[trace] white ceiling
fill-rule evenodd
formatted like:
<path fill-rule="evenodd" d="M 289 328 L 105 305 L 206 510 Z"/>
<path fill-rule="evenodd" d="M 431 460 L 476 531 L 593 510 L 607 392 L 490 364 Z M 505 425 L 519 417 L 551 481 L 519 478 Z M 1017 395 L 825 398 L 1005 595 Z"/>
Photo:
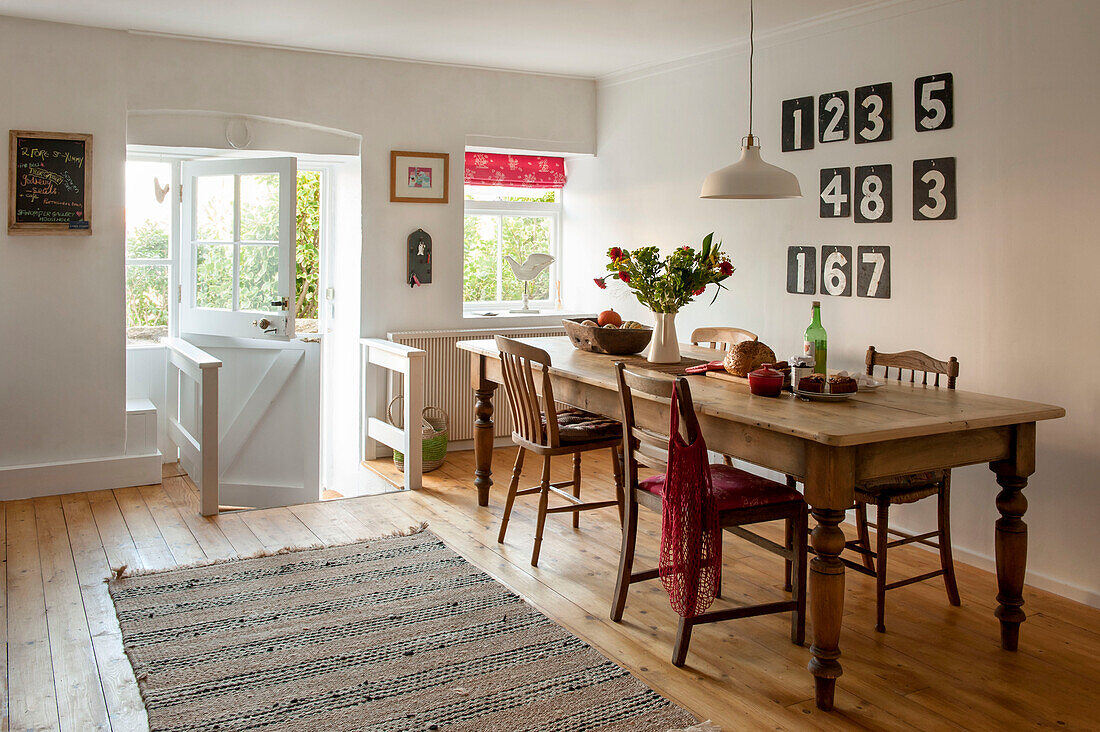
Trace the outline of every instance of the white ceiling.
<path fill-rule="evenodd" d="M 79 0 L 0 0 L 0 14 L 107 28 L 144 31 L 326 51 L 593 77 L 688 57 L 745 40 L 748 32 L 748 0 Z M 881 0 L 766 0 L 756 3 L 756 26 L 758 34 L 861 6 L 878 5 Z"/>

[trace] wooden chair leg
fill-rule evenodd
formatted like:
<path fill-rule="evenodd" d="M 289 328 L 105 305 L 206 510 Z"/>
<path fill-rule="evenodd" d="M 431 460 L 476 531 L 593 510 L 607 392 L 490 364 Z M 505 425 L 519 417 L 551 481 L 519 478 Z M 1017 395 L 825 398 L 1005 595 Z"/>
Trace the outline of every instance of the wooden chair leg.
<path fill-rule="evenodd" d="M 938 527 L 939 533 L 938 540 L 941 565 L 949 601 L 951 605 L 959 606 L 961 602 L 954 571 L 950 531 L 950 478 L 948 475 L 938 495 Z"/>
<path fill-rule="evenodd" d="M 876 631 L 885 633 L 885 623 L 884 625 L 887 566 L 888 525 L 889 501 L 884 499 L 878 504 L 876 534 L 877 544 L 876 555 Z"/>
<path fill-rule="evenodd" d="M 793 550 L 794 546 L 793 527 L 793 519 L 786 519 L 784 522 L 784 547 L 789 551 Z M 784 562 L 784 591 L 788 592 L 792 592 L 792 560 L 786 559 Z"/>
<path fill-rule="evenodd" d="M 618 447 L 611 447 L 612 459 L 612 463 L 616 494 L 616 498 L 620 524 L 621 529 L 624 518 L 625 493 L 624 491 L 623 468 Z"/>
<path fill-rule="evenodd" d="M 547 513 L 550 479 L 550 455 L 544 456 L 541 485 L 540 498 L 539 502 L 535 536 L 531 562 L 531 566 L 537 566 L 543 536 L 543 532 Z"/>
<path fill-rule="evenodd" d="M 723 462 L 725 466 L 729 467 L 733 467 L 733 464 L 731 456 L 723 454 Z"/>
<path fill-rule="evenodd" d="M 573 472 L 572 476 L 573 484 L 573 494 L 579 501 L 581 493 L 580 480 L 581 482 L 581 472 L 582 452 L 577 452 L 573 454 Z M 574 529 L 579 528 L 579 522 L 580 512 L 575 510 L 572 514 L 572 525 Z"/>
<path fill-rule="evenodd" d="M 866 504 L 857 502 L 856 507 L 856 513 L 858 542 L 863 549 L 870 551 L 871 547 L 869 536 L 866 511 L 867 511 Z M 870 554 L 864 553 L 861 556 L 862 563 L 869 571 L 875 571 L 874 561 Z"/>
<path fill-rule="evenodd" d="M 632 500 L 627 500 L 625 507 L 625 514 L 623 524 L 622 540 L 618 572 L 610 616 L 614 622 L 620 622 L 624 611 L 632 572 L 637 533 L 638 517 L 638 504 Z"/>
<path fill-rule="evenodd" d="M 504 510 L 498 535 L 498 543 L 503 543 L 505 539 L 505 535 L 521 477 L 522 469 L 526 452 L 525 448 L 519 447 Z"/>
<path fill-rule="evenodd" d="M 672 662 L 674 666 L 681 667 L 685 664 L 687 654 L 692 630 L 694 622 L 691 619 L 680 617 L 672 658 Z"/>
<path fill-rule="evenodd" d="M 796 602 L 796 607 L 792 619 L 792 642 L 799 646 L 804 645 L 806 622 L 807 581 L 808 559 L 808 508 L 803 508 L 793 528 L 793 552 L 794 556 L 792 569 L 794 576 L 793 598 Z"/>

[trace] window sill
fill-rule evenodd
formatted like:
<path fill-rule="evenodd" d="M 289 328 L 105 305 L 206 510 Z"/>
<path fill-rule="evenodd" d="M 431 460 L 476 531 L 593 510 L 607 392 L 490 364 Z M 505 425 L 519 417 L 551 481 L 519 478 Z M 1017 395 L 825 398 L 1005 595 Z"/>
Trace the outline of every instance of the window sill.
<path fill-rule="evenodd" d="M 542 308 L 530 313 L 512 313 L 512 306 L 502 307 L 492 307 L 478 308 L 470 310 L 464 310 L 463 317 L 467 319 L 490 319 L 506 317 L 511 318 L 524 318 L 547 317 L 567 318 L 572 317 L 590 316 L 595 317 L 592 313 L 585 311 L 575 311 L 566 309 Z"/>
<path fill-rule="evenodd" d="M 566 318 L 589 317 L 595 318 L 595 314 L 591 312 L 570 310 L 544 309 L 537 313 L 510 313 L 508 308 L 486 308 L 472 311 L 464 311 L 463 318 L 468 324 L 476 321 L 487 324 L 492 323 L 501 325 L 520 326 L 560 325 L 561 319 Z M 485 313 L 495 313 L 489 316 Z"/>

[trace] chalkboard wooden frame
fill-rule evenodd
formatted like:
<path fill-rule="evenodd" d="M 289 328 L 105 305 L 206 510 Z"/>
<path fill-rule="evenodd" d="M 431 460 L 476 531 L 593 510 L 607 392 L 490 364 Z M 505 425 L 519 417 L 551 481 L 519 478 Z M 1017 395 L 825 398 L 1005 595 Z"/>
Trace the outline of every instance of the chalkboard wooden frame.
<path fill-rule="evenodd" d="M 92 148 L 93 138 L 92 134 L 14 130 L 9 130 L 9 137 L 8 235 L 88 236 L 92 234 Z M 84 148 L 83 204 L 82 208 L 87 226 L 82 228 L 70 228 L 69 222 L 20 222 L 16 220 L 16 205 L 19 189 L 18 185 L 17 164 L 19 145 L 19 140 L 74 140 L 83 142 Z"/>

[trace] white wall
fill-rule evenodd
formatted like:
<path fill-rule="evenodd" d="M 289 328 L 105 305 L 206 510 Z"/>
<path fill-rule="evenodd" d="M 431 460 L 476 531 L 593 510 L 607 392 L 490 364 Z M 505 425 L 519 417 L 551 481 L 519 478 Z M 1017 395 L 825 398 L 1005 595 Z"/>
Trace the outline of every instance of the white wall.
<path fill-rule="evenodd" d="M 462 155 L 467 135 L 544 140 L 582 152 L 595 149 L 595 89 L 592 81 L 184 41 L 0 17 L 0 128 L 85 132 L 94 134 L 93 237 L 10 237 L 0 228 L 0 287 L 7 309 L 0 323 L 0 466 L 118 455 L 123 451 L 125 383 L 123 327 L 123 169 L 128 111 L 171 110 L 207 111 L 296 120 L 362 137 L 363 295 L 361 299 L 363 335 L 382 335 L 386 330 L 461 326 Z M 389 151 L 395 148 L 451 153 L 450 205 L 389 204 Z M 433 233 L 437 284 L 411 291 L 405 284 L 404 241 L 418 227 Z M 7 175 L 0 180 L 0 199 L 6 199 Z"/>
<path fill-rule="evenodd" d="M 806 197 L 795 201 L 709 201 L 696 198 L 705 174 L 736 159 L 739 138 L 746 132 L 747 56 L 739 50 L 605 82 L 598 88 L 598 157 L 570 165 L 565 227 L 567 253 L 586 258 L 591 276 L 601 275 L 607 246 L 696 244 L 712 229 L 723 241 L 738 270 L 714 307 L 696 302 L 681 313 L 678 324 L 682 338 L 701 325 L 731 324 L 754 330 L 783 357 L 799 351 L 812 297 L 785 293 L 785 258 L 787 245 L 891 244 L 893 299 L 823 297 L 823 319 L 830 336 L 830 366 L 860 368 L 869 343 L 887 351 L 914 348 L 961 359 L 960 388 L 1066 406 L 1068 418 L 1039 425 L 1038 471 L 1029 484 L 1029 582 L 1100 604 L 1100 537 L 1094 525 L 1099 512 L 1100 348 L 1095 284 L 1100 265 L 1095 203 L 1100 199 L 1100 141 L 1094 128 L 1100 113 L 1100 90 L 1093 76 L 1100 67 L 1100 3 L 970 0 L 955 3 L 907 2 L 847 21 L 849 27 L 821 26 L 757 44 L 755 125 L 766 159 L 796 172 Z M 780 101 L 885 81 L 894 83 L 894 140 L 878 144 L 821 143 L 811 152 L 780 153 Z M 871 163 L 894 164 L 894 223 L 873 226 L 818 218 L 818 169 Z M 992 552 L 996 486 L 988 469 L 980 465 L 956 471 L 953 507 L 954 541 L 960 558 L 988 566 Z M 911 161 L 932 156 L 958 157 L 958 221 L 914 223 L 911 213 Z M 945 70 L 955 73 L 955 126 L 951 130 L 917 134 L 913 125 L 913 79 Z M 597 291 L 586 279 L 577 278 L 573 299 L 597 310 L 609 302 L 634 317 L 642 314 L 636 302 Z M 934 527 L 932 504 L 897 509 L 899 525 Z"/>

